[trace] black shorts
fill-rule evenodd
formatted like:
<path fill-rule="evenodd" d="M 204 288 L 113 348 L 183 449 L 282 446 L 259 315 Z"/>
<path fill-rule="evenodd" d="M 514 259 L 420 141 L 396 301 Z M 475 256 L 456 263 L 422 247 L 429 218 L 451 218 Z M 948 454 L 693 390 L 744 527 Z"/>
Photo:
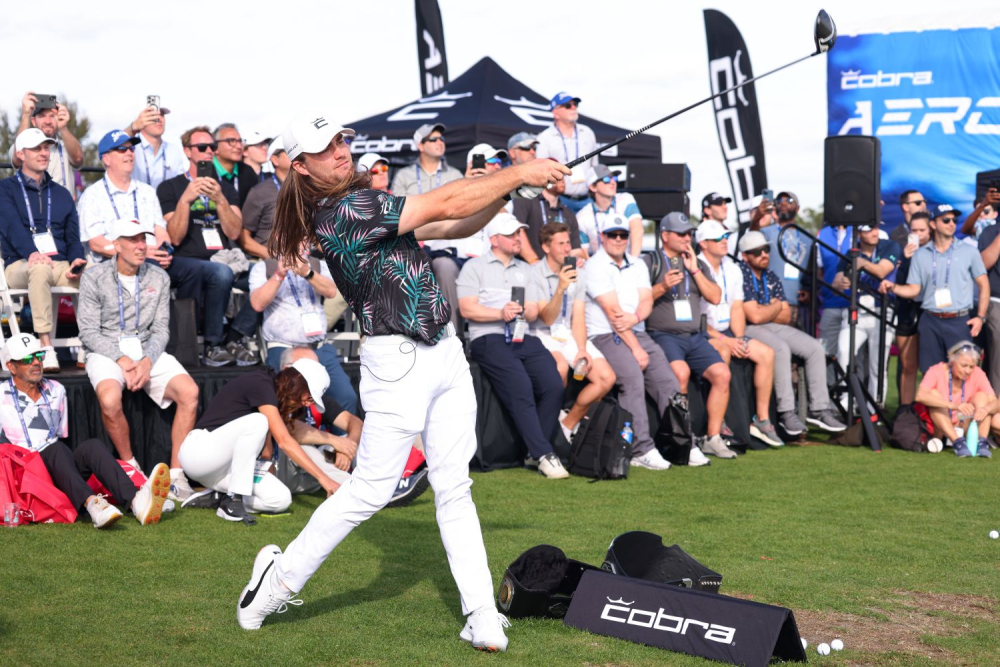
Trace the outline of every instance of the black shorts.
<path fill-rule="evenodd" d="M 897 299 L 896 307 L 897 321 L 895 332 L 897 336 L 910 336 L 917 335 L 917 327 L 921 311 L 919 305 L 912 300 L 904 299 Z"/>

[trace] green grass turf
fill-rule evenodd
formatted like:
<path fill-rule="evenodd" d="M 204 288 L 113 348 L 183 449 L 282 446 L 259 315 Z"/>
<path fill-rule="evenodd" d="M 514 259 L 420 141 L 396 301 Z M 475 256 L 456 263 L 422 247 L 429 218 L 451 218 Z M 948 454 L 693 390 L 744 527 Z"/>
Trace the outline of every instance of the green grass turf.
<path fill-rule="evenodd" d="M 109 531 L 96 531 L 89 524 L 34 526 L 0 531 L 0 552 L 7 570 L 0 591 L 0 665 L 309 665 L 332 664 L 357 665 L 696 665 L 706 661 L 574 630 L 552 620 L 514 621 L 506 655 L 477 654 L 457 638 L 464 620 L 435 524 L 432 493 L 428 492 L 409 508 L 387 509 L 360 526 L 331 556 L 302 592 L 305 605 L 271 617 L 260 632 L 246 633 L 237 627 L 234 608 L 258 548 L 270 542 L 284 547 L 297 534 L 321 499 L 315 496 L 297 497 L 290 516 L 263 519 L 254 528 L 228 523 L 203 510 L 177 511 L 152 528 L 142 528 L 129 516 Z M 1000 594 L 1000 541 L 989 540 L 988 531 L 999 528 L 996 462 L 959 459 L 947 452 L 937 456 L 813 446 L 751 453 L 735 461 L 713 461 L 711 468 L 633 471 L 628 481 L 591 483 L 581 478 L 552 482 L 524 469 L 474 475 L 474 490 L 495 585 L 507 565 L 529 546 L 553 543 L 575 559 L 600 565 L 612 537 L 637 528 L 661 534 L 725 576 L 722 591 L 788 607 L 800 614 L 818 612 L 880 618 L 900 608 L 899 590 L 985 596 L 995 602 Z M 922 635 L 920 642 L 945 650 L 947 661 L 995 666 L 1000 643 L 995 605 L 990 620 L 945 617 L 960 630 Z M 810 637 L 810 660 L 827 664 L 931 664 L 913 653 L 851 651 L 862 638 L 844 634 L 847 651 L 822 659 L 811 649 L 837 635 L 832 628 L 826 636 Z"/>

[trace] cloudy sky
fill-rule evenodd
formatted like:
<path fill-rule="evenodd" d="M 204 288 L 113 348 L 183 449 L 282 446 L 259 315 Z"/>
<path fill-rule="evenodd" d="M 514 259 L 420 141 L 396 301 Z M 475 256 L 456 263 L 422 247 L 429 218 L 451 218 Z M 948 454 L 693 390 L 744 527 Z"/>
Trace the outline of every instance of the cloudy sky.
<path fill-rule="evenodd" d="M 303 0 L 239 4 L 174 0 L 168 3 L 48 1 L 41 16 L 29 2 L 6 5 L 0 35 L 11 67 L 5 68 L 0 110 L 16 112 L 24 90 L 58 94 L 78 102 L 94 124 L 93 142 L 108 130 L 125 125 L 140 112 L 147 94 L 158 94 L 173 113 L 168 120 L 168 140 L 192 125 L 235 121 L 242 130 L 277 134 L 300 108 L 326 108 L 346 123 L 405 104 L 420 96 L 413 3 L 409 0 L 356 3 Z M 968 0 L 948 2 L 949 14 L 921 13 L 926 2 L 834 0 L 823 5 L 785 1 L 762 4 L 725 0 L 709 3 L 619 0 L 615 3 L 515 0 L 493 3 L 441 0 L 449 69 L 453 79 L 487 54 L 527 85 L 547 96 L 562 89 L 582 98 L 583 113 L 623 127 L 639 127 L 707 95 L 709 88 L 702 8 L 724 11 L 742 31 L 755 73 L 761 73 L 812 52 L 812 23 L 820 6 L 832 13 L 841 34 L 997 24 L 996 1 Z M 823 139 L 826 135 L 826 62 L 821 55 L 756 84 L 771 187 L 796 191 L 806 207 L 822 204 Z M 687 162 L 692 172 L 693 202 L 709 191 L 730 189 L 709 104 L 652 130 L 662 138 L 664 162 Z"/>

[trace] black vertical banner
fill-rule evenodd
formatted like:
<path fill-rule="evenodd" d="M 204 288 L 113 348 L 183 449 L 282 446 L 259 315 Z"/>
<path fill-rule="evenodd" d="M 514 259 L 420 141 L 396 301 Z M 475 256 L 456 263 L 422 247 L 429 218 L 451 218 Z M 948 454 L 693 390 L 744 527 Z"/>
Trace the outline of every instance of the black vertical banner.
<path fill-rule="evenodd" d="M 420 69 L 421 97 L 428 97 L 449 83 L 448 71 L 441 15 L 437 0 L 416 0 L 415 4 L 419 69 Z"/>
<path fill-rule="evenodd" d="M 722 151 L 726 163 L 740 222 L 749 222 L 752 198 L 767 187 L 766 167 L 755 88 L 755 84 L 751 83 L 714 100 L 714 113 Z M 753 77 L 750 61 L 746 45 L 737 27 L 724 13 L 712 9 L 704 10 L 709 63 L 709 71 L 712 94 L 716 94 Z"/>

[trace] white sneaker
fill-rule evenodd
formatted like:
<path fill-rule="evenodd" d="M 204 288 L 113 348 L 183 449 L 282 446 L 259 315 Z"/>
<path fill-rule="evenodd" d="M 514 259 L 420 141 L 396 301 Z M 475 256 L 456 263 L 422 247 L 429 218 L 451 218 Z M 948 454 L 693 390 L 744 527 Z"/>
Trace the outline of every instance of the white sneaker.
<path fill-rule="evenodd" d="M 738 457 L 737 453 L 728 447 L 720 435 L 714 435 L 706 438 L 703 442 L 703 447 L 706 452 L 719 458 L 730 459 L 734 459 Z"/>
<path fill-rule="evenodd" d="M 930 453 L 940 453 L 943 449 L 943 444 L 941 440 L 937 438 L 931 438 L 927 443 L 927 451 Z"/>
<path fill-rule="evenodd" d="M 276 574 L 275 561 L 283 552 L 275 545 L 266 545 L 256 556 L 250 581 L 241 593 L 237 608 L 237 617 L 240 627 L 246 630 L 258 630 L 267 616 L 273 613 L 283 613 L 288 610 L 288 605 L 301 605 L 304 601 L 293 598 L 293 593 L 280 583 Z"/>
<path fill-rule="evenodd" d="M 169 492 L 170 483 L 168 466 L 164 462 L 155 466 L 147 480 L 139 490 L 132 502 L 132 511 L 138 521 L 144 526 L 158 523 L 161 517 L 164 502 Z"/>
<path fill-rule="evenodd" d="M 195 493 L 194 492 L 182 468 L 172 468 L 170 471 L 170 490 L 168 495 L 168 499 L 180 503 L 182 503 Z"/>
<path fill-rule="evenodd" d="M 469 614 L 467 622 L 460 634 L 460 638 L 464 641 L 470 642 L 475 649 L 490 652 L 505 651 L 509 642 L 503 629 L 510 626 L 509 620 L 492 606 L 484 606 Z"/>
<path fill-rule="evenodd" d="M 550 453 L 541 457 L 538 464 L 538 472 L 550 479 L 561 479 L 568 478 L 569 474 L 563 466 L 559 458 L 554 453 Z"/>
<path fill-rule="evenodd" d="M 697 467 L 709 465 L 712 463 L 708 458 L 696 445 L 692 445 L 689 457 L 688 464 L 689 467 Z"/>
<path fill-rule="evenodd" d="M 662 457 L 658 450 L 655 447 L 645 454 L 633 456 L 629 464 L 632 466 L 640 467 L 652 470 L 665 470 L 670 468 L 671 464 Z"/>
<path fill-rule="evenodd" d="M 137 460 L 136 460 L 134 456 L 125 462 L 130 465 L 137 471 L 141 473 L 142 471 L 140 466 Z"/>
<path fill-rule="evenodd" d="M 46 353 L 43 362 L 43 371 L 49 373 L 60 372 L 61 368 L 54 347 L 49 346 L 41 349 Z"/>
<path fill-rule="evenodd" d="M 91 516 L 94 527 L 99 529 L 108 527 L 112 525 L 122 518 L 122 513 L 114 506 L 109 504 L 106 500 L 103 495 L 97 495 L 93 501 L 87 503 L 86 508 Z"/>

